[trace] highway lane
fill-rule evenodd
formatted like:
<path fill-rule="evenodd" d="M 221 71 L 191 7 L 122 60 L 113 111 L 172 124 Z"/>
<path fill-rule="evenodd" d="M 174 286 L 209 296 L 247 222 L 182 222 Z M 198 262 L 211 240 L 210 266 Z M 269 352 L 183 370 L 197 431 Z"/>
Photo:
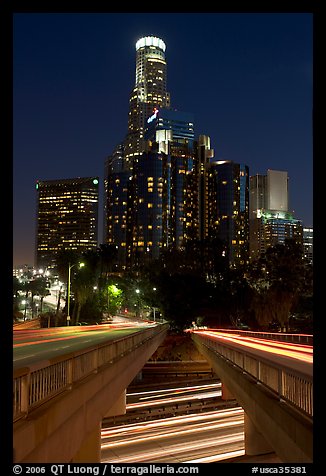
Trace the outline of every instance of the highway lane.
<path fill-rule="evenodd" d="M 126 414 L 104 419 L 102 423 L 102 462 L 137 463 L 150 463 L 154 462 L 169 463 L 192 462 L 211 462 L 244 455 L 244 416 L 243 409 L 234 401 L 226 402 L 221 400 L 221 383 L 218 377 L 204 379 L 200 378 L 180 382 L 176 381 L 168 387 L 163 384 L 155 384 L 146 389 L 133 387 L 126 393 Z M 172 361 L 169 367 L 173 367 Z"/>
<path fill-rule="evenodd" d="M 101 462 L 133 463 L 148 463 L 152 462 L 171 463 L 209 462 L 218 461 L 232 457 L 244 455 L 244 416 L 243 409 L 239 407 L 233 408 L 161 419 L 110 428 L 102 428 L 102 451 Z"/>
<path fill-rule="evenodd" d="M 204 399 L 209 399 L 221 396 L 222 393 L 221 388 L 221 382 L 219 381 L 213 383 L 179 387 L 166 388 L 162 390 L 156 390 L 140 392 L 135 392 L 127 394 L 127 399 L 126 412 L 131 411 L 162 407 L 169 405 L 178 405 L 185 402 L 201 401 Z"/>
<path fill-rule="evenodd" d="M 201 335 L 209 338 L 213 341 L 219 342 L 223 345 L 245 351 L 245 352 L 269 361 L 277 365 L 286 366 L 307 375 L 312 376 L 313 368 L 313 345 L 297 344 L 275 340 L 247 336 L 240 334 L 229 333 L 226 331 L 219 331 L 212 329 L 206 330 L 190 330 L 195 334 Z"/>
<path fill-rule="evenodd" d="M 39 329 L 35 330 L 13 330 L 13 366 L 14 370 L 18 368 L 28 366 L 44 360 L 47 360 L 60 355 L 84 349 L 91 346 L 118 339 L 152 326 L 157 324 L 145 322 L 146 323 L 135 322 L 123 323 L 121 322 L 116 324 L 106 324 L 90 326 L 75 326 Z"/>

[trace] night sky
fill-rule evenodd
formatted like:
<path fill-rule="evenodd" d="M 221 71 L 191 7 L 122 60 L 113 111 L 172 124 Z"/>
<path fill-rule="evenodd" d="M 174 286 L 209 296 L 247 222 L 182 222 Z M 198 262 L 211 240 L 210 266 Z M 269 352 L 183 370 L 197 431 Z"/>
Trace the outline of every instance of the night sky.
<path fill-rule="evenodd" d="M 104 162 L 117 143 L 123 140 L 127 131 L 129 96 L 135 81 L 135 43 L 142 36 L 158 36 L 166 42 L 167 84 L 172 108 L 195 114 L 195 135 L 205 134 L 210 136 L 216 159 L 248 164 L 250 175 L 267 173 L 267 169 L 286 170 L 289 176 L 290 209 L 305 226 L 313 226 L 313 154 L 312 149 L 313 45 L 313 15 L 309 13 L 214 13 L 14 13 L 13 34 L 13 265 L 34 264 L 36 213 L 36 179 L 45 180 L 92 176 L 100 176 L 99 242 L 102 242 L 102 222 Z"/>

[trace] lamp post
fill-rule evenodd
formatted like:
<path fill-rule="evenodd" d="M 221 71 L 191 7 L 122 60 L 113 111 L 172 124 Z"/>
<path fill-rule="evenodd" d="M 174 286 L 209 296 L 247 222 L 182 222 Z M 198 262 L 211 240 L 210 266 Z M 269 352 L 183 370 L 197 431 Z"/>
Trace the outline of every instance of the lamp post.
<path fill-rule="evenodd" d="M 137 289 L 135 291 L 137 295 L 137 300 L 136 313 L 136 317 L 139 317 L 140 315 L 140 306 L 139 297 L 140 291 L 141 290 Z"/>
<path fill-rule="evenodd" d="M 154 323 L 156 319 L 155 320 L 155 315 L 156 307 L 153 307 L 153 317 Z M 157 289 L 156 287 L 153 287 L 153 288 L 154 293 Z"/>
<path fill-rule="evenodd" d="M 70 265 L 70 263 L 69 262 L 68 269 L 68 281 L 67 300 L 67 326 L 71 325 L 70 324 L 70 296 L 71 278 L 71 269 L 77 264 Z M 81 268 L 86 265 L 84 263 L 80 263 L 79 266 Z"/>

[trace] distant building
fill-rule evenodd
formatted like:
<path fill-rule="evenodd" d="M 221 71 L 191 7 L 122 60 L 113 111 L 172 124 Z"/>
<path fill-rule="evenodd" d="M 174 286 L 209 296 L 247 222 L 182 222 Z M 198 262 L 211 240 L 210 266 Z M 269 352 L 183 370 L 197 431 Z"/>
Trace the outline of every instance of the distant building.
<path fill-rule="evenodd" d="M 130 215 L 132 208 L 131 197 L 131 173 L 126 163 L 124 156 L 124 148 L 123 144 L 119 144 L 114 151 L 112 155 L 108 157 L 105 164 L 104 183 L 104 213 L 103 242 L 116 245 L 118 250 L 117 259 L 120 268 L 124 269 L 126 265 L 127 248 L 130 241 L 131 232 L 130 227 Z"/>
<path fill-rule="evenodd" d="M 215 223 L 217 231 L 217 236 L 226 246 L 228 259 L 230 266 L 236 266 L 247 263 L 249 259 L 249 169 L 247 165 L 228 161 L 221 160 L 219 161 L 211 161 L 208 169 L 209 173 L 208 194 L 208 203 L 210 210 L 210 216 L 209 221 L 211 225 Z"/>
<path fill-rule="evenodd" d="M 308 227 L 304 227 L 303 230 L 303 240 L 304 256 L 308 261 L 311 264 L 313 264 L 313 229 L 312 227 L 306 228 Z"/>
<path fill-rule="evenodd" d="M 256 219 L 251 224 L 251 237 L 255 238 L 251 242 L 251 259 L 257 258 L 266 251 L 268 247 L 278 244 L 284 244 L 285 239 L 292 239 L 302 247 L 303 241 L 303 231 L 302 222 L 299 220 L 294 218 L 292 214 L 288 212 L 280 212 L 268 210 L 258 210 Z"/>
<path fill-rule="evenodd" d="M 249 222 L 250 234 L 249 244 L 250 254 L 250 259 L 255 260 L 271 246 L 284 242 L 286 238 L 293 239 L 302 246 L 303 240 L 303 231 L 302 222 L 294 217 L 288 210 L 289 206 L 288 175 L 286 171 L 267 170 L 267 175 L 256 175 L 250 177 L 250 218 Z"/>
<path fill-rule="evenodd" d="M 36 250 L 36 256 L 35 260 L 37 268 L 55 268 L 57 254 L 62 250 L 73 250 L 81 253 L 97 247 L 99 181 L 99 177 L 91 177 L 43 181 L 39 179 L 36 184 L 37 198 Z"/>
<path fill-rule="evenodd" d="M 13 267 L 13 276 L 19 278 L 23 276 L 28 276 L 28 275 L 32 276 L 33 275 L 33 271 L 34 269 L 32 265 L 24 264 L 22 265 Z"/>

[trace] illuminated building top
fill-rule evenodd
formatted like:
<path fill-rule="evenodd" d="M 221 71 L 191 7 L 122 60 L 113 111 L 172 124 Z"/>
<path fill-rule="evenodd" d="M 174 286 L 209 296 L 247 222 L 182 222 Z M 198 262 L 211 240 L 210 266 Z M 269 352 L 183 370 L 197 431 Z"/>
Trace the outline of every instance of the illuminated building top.
<path fill-rule="evenodd" d="M 152 46 L 157 47 L 161 49 L 165 52 L 166 46 L 164 42 L 164 41 L 157 37 L 151 36 L 145 36 L 147 37 L 140 38 L 136 43 L 136 51 L 141 48 L 147 46 Z"/>

